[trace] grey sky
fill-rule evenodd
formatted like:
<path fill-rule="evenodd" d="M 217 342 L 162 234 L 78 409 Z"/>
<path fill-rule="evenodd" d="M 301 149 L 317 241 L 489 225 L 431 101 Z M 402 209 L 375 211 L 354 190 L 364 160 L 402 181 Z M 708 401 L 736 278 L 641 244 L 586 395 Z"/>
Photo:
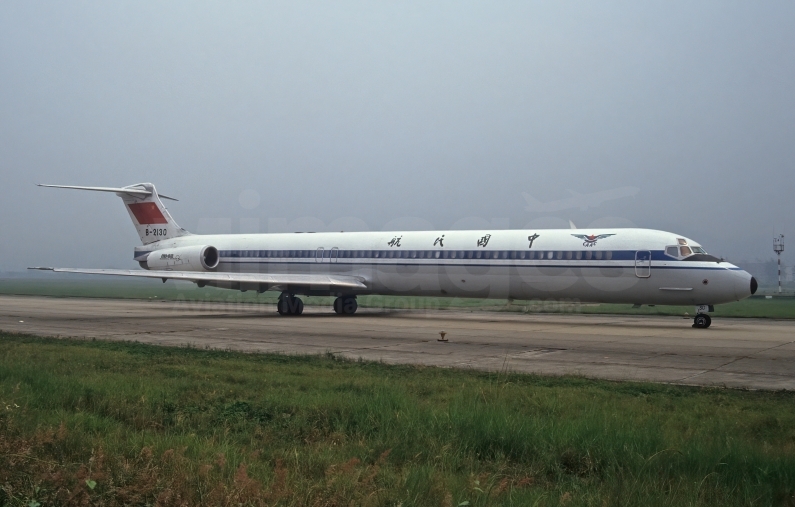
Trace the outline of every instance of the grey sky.
<path fill-rule="evenodd" d="M 18 270 L 30 265 L 133 268 L 132 249 L 139 240 L 116 196 L 36 188 L 35 183 L 120 186 L 149 180 L 181 201 L 168 206 L 181 226 L 196 232 L 352 229 L 560 226 L 632 225 L 675 231 L 701 241 L 709 251 L 735 260 L 772 257 L 772 235 L 781 231 L 795 240 L 795 93 L 795 2 L 416 2 L 306 3 L 222 2 L 0 2 L 0 169 L 3 183 L 0 270 Z M 544 212 L 528 211 L 523 192 L 543 202 L 620 187 L 636 187 L 639 192 L 591 207 Z"/>

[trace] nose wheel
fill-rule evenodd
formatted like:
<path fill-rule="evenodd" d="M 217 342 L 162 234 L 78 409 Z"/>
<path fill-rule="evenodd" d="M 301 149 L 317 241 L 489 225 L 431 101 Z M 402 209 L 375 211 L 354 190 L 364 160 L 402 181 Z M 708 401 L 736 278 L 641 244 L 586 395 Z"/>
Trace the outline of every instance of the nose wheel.
<path fill-rule="evenodd" d="M 355 297 L 339 297 L 335 299 L 333 307 L 335 312 L 339 315 L 351 315 L 355 313 L 358 308 L 358 304 Z"/>
<path fill-rule="evenodd" d="M 279 314 L 283 316 L 290 315 L 301 315 L 304 309 L 304 305 L 301 299 L 289 294 L 282 294 L 277 303 L 277 310 Z"/>
<path fill-rule="evenodd" d="M 697 314 L 694 319 L 694 323 L 692 327 L 696 328 L 705 329 L 711 326 L 711 317 L 706 314 Z"/>

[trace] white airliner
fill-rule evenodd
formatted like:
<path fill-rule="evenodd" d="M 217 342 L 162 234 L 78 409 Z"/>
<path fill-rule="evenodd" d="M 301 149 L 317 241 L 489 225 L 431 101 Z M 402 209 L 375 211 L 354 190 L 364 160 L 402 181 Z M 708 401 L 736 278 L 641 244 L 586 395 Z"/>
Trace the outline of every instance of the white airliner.
<path fill-rule="evenodd" d="M 368 294 L 516 299 L 565 299 L 585 302 L 660 305 L 696 305 L 694 327 L 709 328 L 712 305 L 740 300 L 754 294 L 758 284 L 752 276 L 736 266 L 706 253 L 697 242 L 676 234 L 646 229 L 425 231 L 195 235 L 178 226 L 160 199 L 174 199 L 159 194 L 150 182 L 120 188 L 41 185 L 50 187 L 111 192 L 122 198 L 144 246 L 134 247 L 134 257 L 143 270 L 52 268 L 30 268 L 61 272 L 129 276 L 193 281 L 201 288 L 207 285 L 235 290 L 280 291 L 278 311 L 281 315 L 301 315 L 304 306 L 298 295 L 336 295 L 333 307 L 337 314 L 353 314 L 357 310 L 356 296 Z"/>

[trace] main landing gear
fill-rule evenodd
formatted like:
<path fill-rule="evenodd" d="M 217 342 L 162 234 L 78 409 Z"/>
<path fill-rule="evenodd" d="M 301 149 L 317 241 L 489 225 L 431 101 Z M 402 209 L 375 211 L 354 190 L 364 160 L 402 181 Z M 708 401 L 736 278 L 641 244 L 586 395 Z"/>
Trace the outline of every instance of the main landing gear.
<path fill-rule="evenodd" d="M 296 316 L 303 314 L 304 305 L 303 301 L 294 295 L 282 292 L 277 303 L 277 310 L 280 315 L 285 316 Z M 352 315 L 358 310 L 358 304 L 355 296 L 348 296 L 344 297 L 339 297 L 335 299 L 333 307 L 335 312 L 340 315 Z"/>
<path fill-rule="evenodd" d="M 301 315 L 304 309 L 304 305 L 301 299 L 294 296 L 294 295 L 283 293 L 279 298 L 277 305 L 277 310 L 279 314 L 283 316 L 288 315 Z"/>
<path fill-rule="evenodd" d="M 348 296 L 350 297 L 339 297 L 335 299 L 333 306 L 335 312 L 339 315 L 352 315 L 357 311 L 358 305 L 356 297 Z"/>

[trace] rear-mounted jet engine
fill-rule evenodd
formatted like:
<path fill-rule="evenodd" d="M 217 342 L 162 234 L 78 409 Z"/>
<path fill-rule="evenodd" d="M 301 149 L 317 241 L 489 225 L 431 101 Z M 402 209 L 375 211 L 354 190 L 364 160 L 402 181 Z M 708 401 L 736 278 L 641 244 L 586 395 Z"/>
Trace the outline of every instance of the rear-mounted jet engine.
<path fill-rule="evenodd" d="M 204 271 L 212 271 L 219 265 L 219 252 L 214 246 L 191 246 L 176 248 L 162 249 L 151 252 L 141 264 L 145 269 L 156 270 Z"/>

